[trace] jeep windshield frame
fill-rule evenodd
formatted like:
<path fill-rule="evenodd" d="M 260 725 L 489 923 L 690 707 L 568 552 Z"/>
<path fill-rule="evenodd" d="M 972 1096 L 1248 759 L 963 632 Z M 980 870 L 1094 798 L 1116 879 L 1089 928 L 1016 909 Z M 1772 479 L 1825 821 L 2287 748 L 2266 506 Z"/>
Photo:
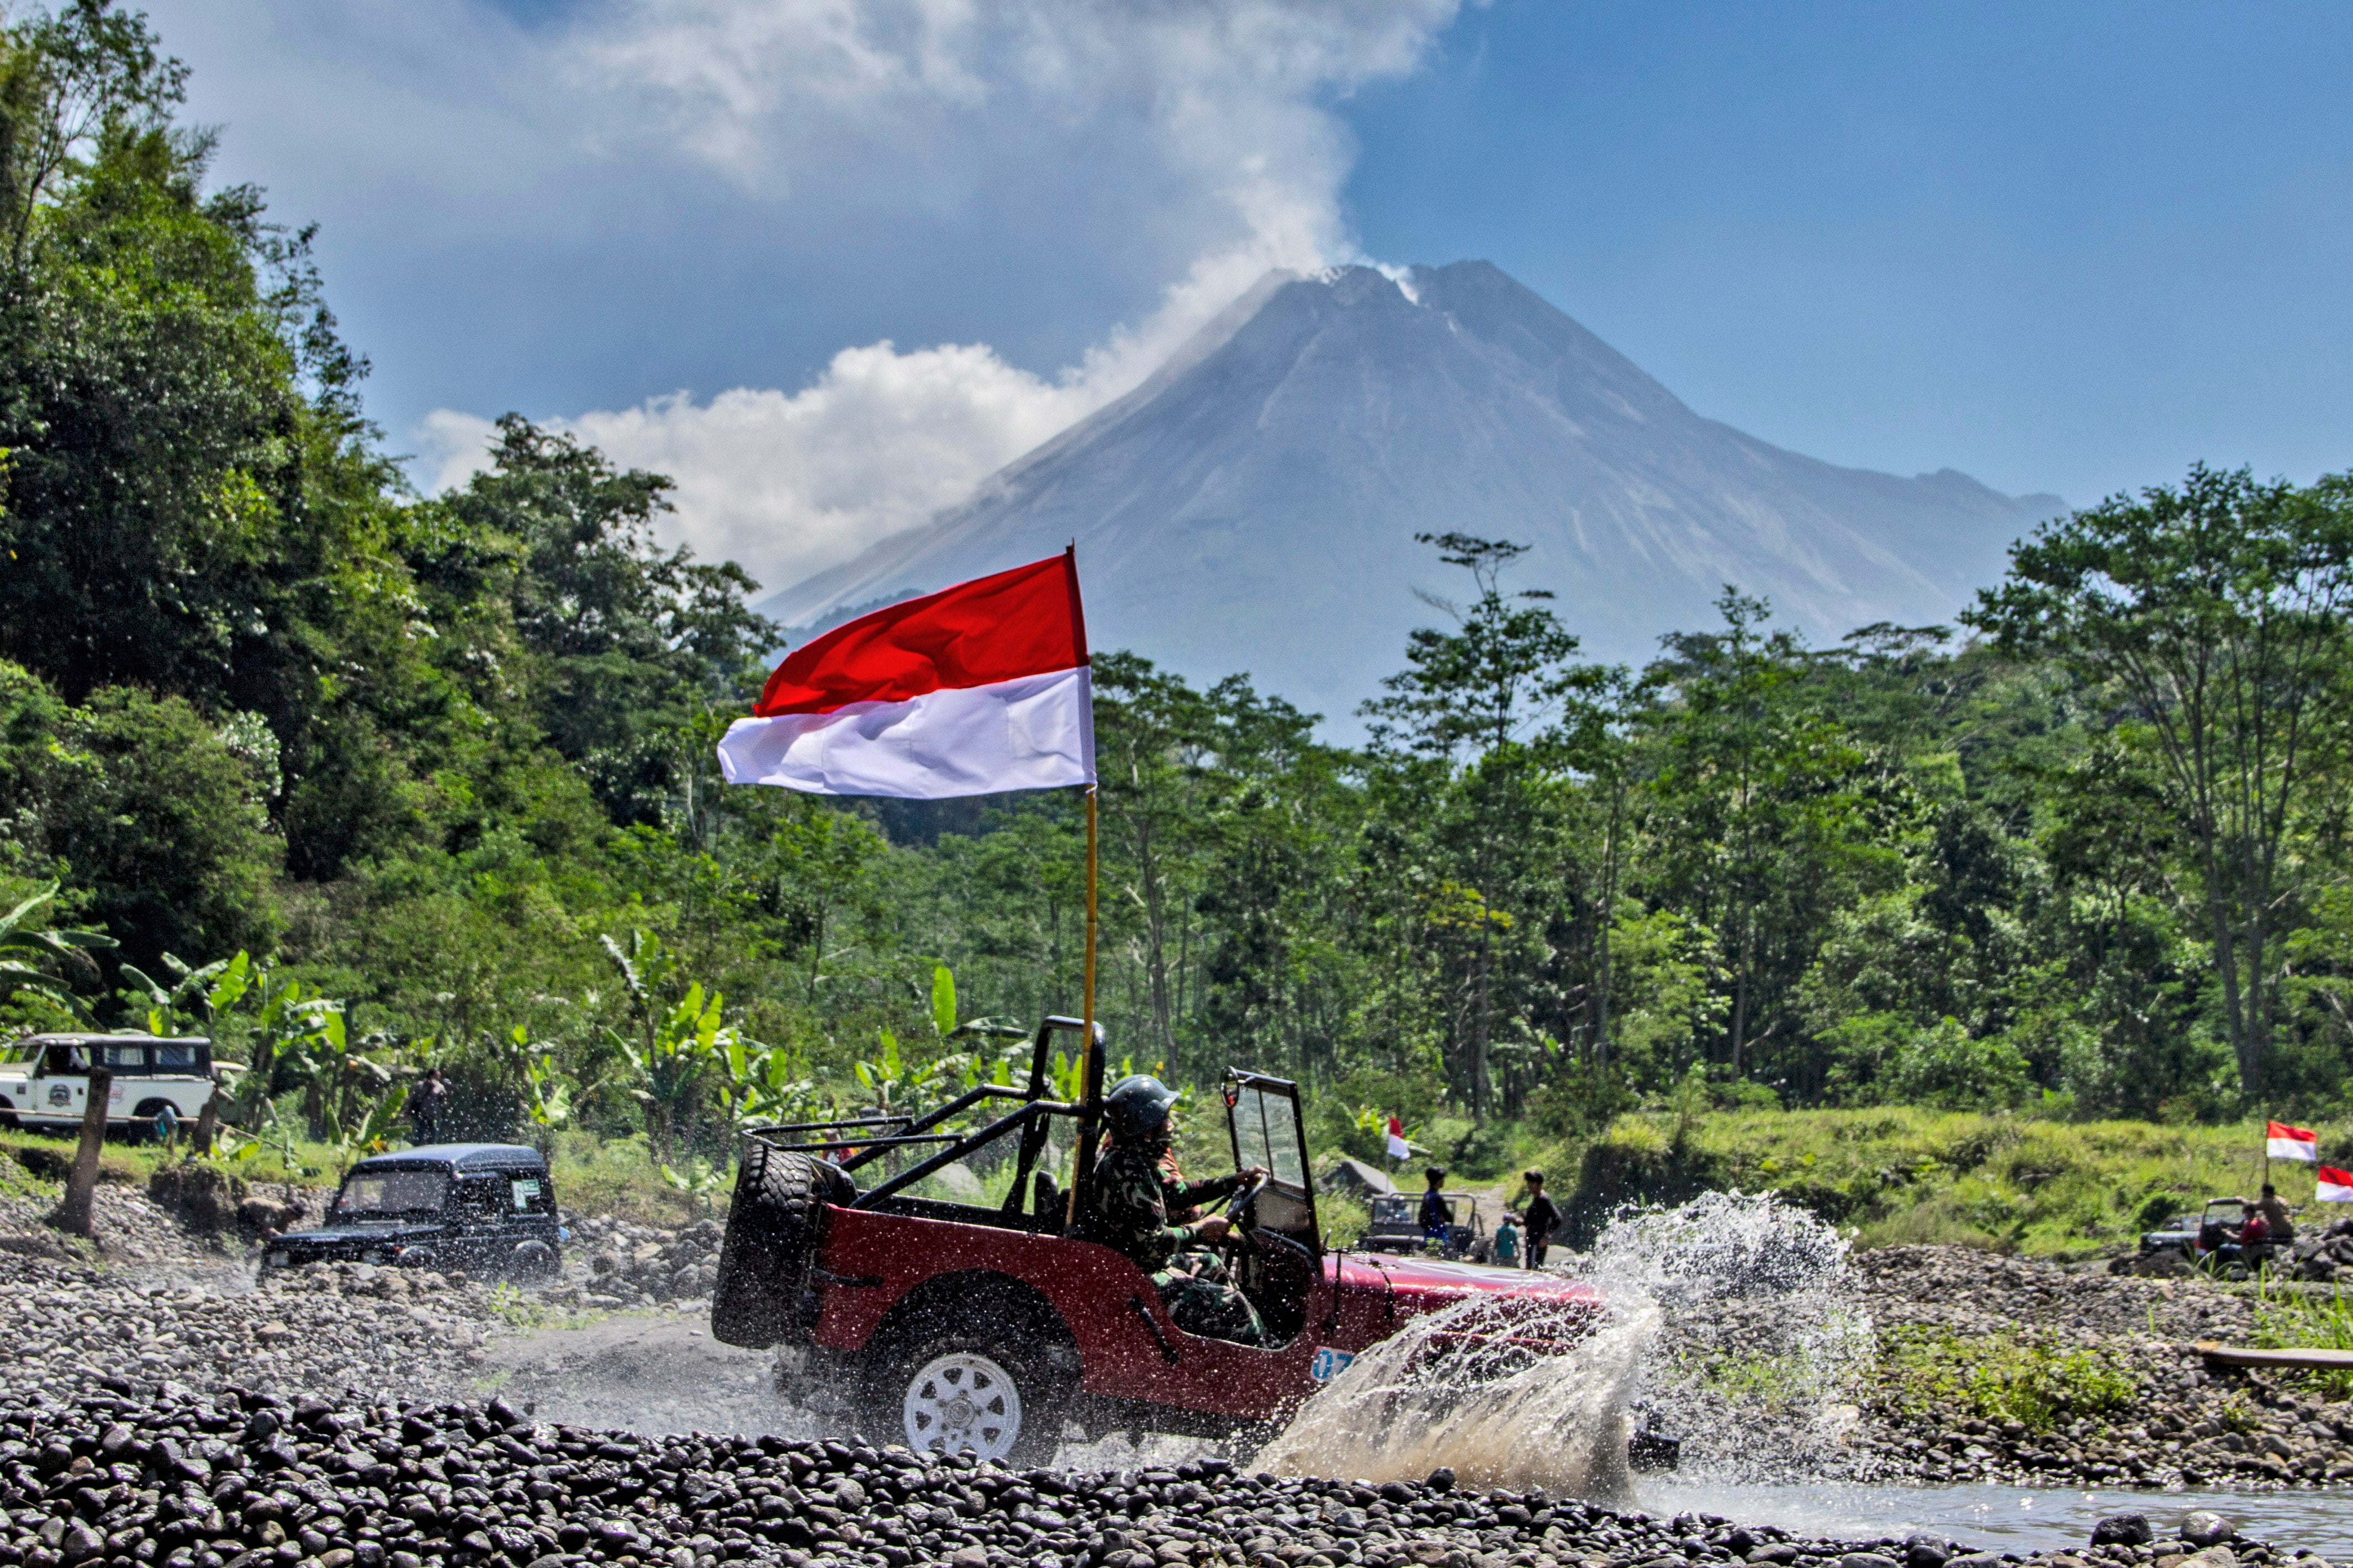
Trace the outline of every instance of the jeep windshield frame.
<path fill-rule="evenodd" d="M 1271 1176 L 1257 1204 L 1256 1226 L 1286 1236 L 1313 1254 L 1321 1254 L 1322 1244 L 1298 1087 L 1294 1082 L 1236 1068 L 1229 1070 L 1221 1088 L 1236 1171 L 1262 1165 Z"/>

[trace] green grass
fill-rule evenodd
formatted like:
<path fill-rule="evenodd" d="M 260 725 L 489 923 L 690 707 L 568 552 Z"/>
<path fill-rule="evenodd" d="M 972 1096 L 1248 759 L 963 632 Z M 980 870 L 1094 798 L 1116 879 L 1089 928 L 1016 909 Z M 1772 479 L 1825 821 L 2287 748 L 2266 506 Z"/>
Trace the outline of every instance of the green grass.
<path fill-rule="evenodd" d="M 2353 1299 L 2348 1299 L 2341 1287 L 2332 1287 L 2325 1295 L 2313 1289 L 2266 1283 L 2258 1287 L 2253 1343 L 2264 1348 L 2314 1348 L 2353 1352 Z M 2333 1399 L 2353 1398 L 2353 1371 L 2312 1371 L 2291 1375 Z"/>
<path fill-rule="evenodd" d="M 1547 1152 L 1546 1168 L 1576 1175 L 1569 1193 L 1581 1215 L 1593 1221 L 1629 1200 L 1677 1202 L 1705 1190 L 1774 1191 L 1853 1231 L 1862 1247 L 1946 1242 L 2063 1259 L 2115 1252 L 2165 1214 L 2197 1209 L 2208 1196 L 2249 1194 L 2261 1181 L 2262 1123 L 2206 1127 L 2112 1121 L 2073 1123 L 2027 1117 L 1884 1108 L 1850 1110 L 1724 1110 L 1683 1119 L 1658 1111 L 1620 1117 L 1596 1141 Z M 2309 1197 L 2309 1174 L 2278 1170 L 2275 1176 L 2291 1204 Z"/>
<path fill-rule="evenodd" d="M 2005 1336 L 1960 1336 L 1944 1329 L 1900 1328 L 1883 1335 L 1879 1376 L 1891 1402 L 1906 1414 L 1938 1414 L 1957 1407 L 1989 1423 L 2016 1423 L 2037 1433 L 2080 1416 L 2105 1415 L 2131 1407 L 2139 1394 L 2139 1380 L 2090 1350 L 2057 1350 Z"/>

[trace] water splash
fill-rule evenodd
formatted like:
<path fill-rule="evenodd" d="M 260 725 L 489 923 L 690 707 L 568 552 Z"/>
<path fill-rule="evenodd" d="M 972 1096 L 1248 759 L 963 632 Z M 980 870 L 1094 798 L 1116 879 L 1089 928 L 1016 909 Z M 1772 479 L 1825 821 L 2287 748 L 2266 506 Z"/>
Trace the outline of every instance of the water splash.
<path fill-rule="evenodd" d="M 1875 1353 L 1872 1321 L 1858 1301 L 1846 1238 L 1816 1216 L 1771 1194 L 1710 1194 L 1673 1208 L 1622 1210 L 1578 1271 L 1611 1297 L 1641 1296 L 1660 1308 L 1662 1331 L 1645 1352 L 1631 1399 L 1638 1422 L 1682 1438 L 1681 1473 L 1720 1483 L 1748 1483 L 1851 1473 L 1847 1445 L 1861 1416 L 1853 1396 Z"/>
<path fill-rule="evenodd" d="M 1416 1321 L 1365 1352 L 1310 1401 L 1253 1462 L 1261 1470 L 1369 1479 L 1416 1479 L 1444 1465 L 1464 1484 L 1622 1502 L 1630 1495 L 1626 1443 L 1638 1423 L 1682 1438 L 1684 1471 L 1723 1481 L 1785 1477 L 1832 1468 L 1858 1414 L 1847 1395 L 1871 1351 L 1870 1322 L 1853 1305 L 1844 1239 L 1813 1215 L 1770 1197 L 1716 1193 L 1674 1208 L 1623 1210 L 1574 1272 L 1600 1288 L 1608 1303 L 1597 1323 L 1563 1353 L 1535 1354 L 1507 1347 L 1533 1332 L 1528 1315 L 1545 1310 L 1525 1300 L 1473 1298 Z M 1465 1337 L 1507 1348 L 1464 1352 Z"/>
<path fill-rule="evenodd" d="M 1280 1474 L 1336 1476 L 1373 1480 L 1419 1479 L 1440 1466 L 1451 1468 L 1465 1486 L 1617 1500 L 1628 1493 L 1629 1408 L 1642 1353 L 1657 1331 L 1657 1309 L 1644 1300 L 1613 1301 L 1594 1331 L 1560 1355 L 1462 1348 L 1465 1336 L 1490 1342 L 1541 1331 L 1525 1300 L 1472 1298 L 1420 1319 L 1363 1353 L 1311 1400 L 1254 1461 L 1254 1468 Z"/>

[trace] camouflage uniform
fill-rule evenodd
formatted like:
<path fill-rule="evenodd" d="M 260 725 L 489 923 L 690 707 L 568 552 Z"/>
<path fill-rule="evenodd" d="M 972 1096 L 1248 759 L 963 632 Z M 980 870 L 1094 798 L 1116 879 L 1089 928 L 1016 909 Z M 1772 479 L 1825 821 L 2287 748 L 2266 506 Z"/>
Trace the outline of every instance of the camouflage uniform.
<path fill-rule="evenodd" d="M 1264 1342 L 1264 1328 L 1254 1307 L 1233 1283 L 1222 1259 L 1212 1250 L 1196 1246 L 1188 1233 L 1170 1220 L 1204 1204 L 1231 1195 L 1240 1183 L 1237 1175 L 1186 1184 L 1171 1161 L 1157 1152 L 1114 1143 L 1105 1149 L 1095 1168 L 1092 1238 L 1120 1250 L 1147 1272 L 1178 1327 L 1191 1333 L 1253 1345 Z"/>

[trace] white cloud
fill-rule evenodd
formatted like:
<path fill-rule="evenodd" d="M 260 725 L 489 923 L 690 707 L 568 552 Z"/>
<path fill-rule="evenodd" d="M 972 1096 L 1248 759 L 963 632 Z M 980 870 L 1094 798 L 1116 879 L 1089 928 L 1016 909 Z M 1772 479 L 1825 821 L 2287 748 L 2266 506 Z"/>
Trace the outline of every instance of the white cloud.
<path fill-rule="evenodd" d="M 741 560 L 766 583 L 780 586 L 847 558 L 866 543 L 914 524 L 961 498 L 1004 460 L 1050 437 L 1085 412 L 1094 395 L 1083 381 L 1051 384 L 1006 363 L 985 345 L 947 345 L 901 353 L 888 342 L 840 351 L 818 382 L 797 393 L 735 388 L 702 404 L 679 392 L 617 412 L 595 412 L 560 422 L 623 464 L 672 474 L 681 530 L 701 557 Z"/>
<path fill-rule="evenodd" d="M 590 402 L 527 410 L 603 444 L 617 460 L 676 476 L 679 532 L 705 558 L 732 557 L 779 587 L 951 503 L 1002 463 L 1134 385 L 1178 342 L 1271 268 L 1310 268 L 1356 258 L 1338 201 L 1355 146 L 1330 104 L 1366 82 L 1411 71 L 1463 0 L 597 0 L 522 24 L 493 0 L 424 0 L 392 12 L 296 0 L 156 0 L 168 38 L 211 38 L 196 80 L 227 82 L 231 148 L 259 117 L 275 142 L 272 162 L 232 171 L 287 189 L 364 258 L 467 256 L 494 288 L 523 268 L 545 279 L 549 303 L 452 300 L 450 356 L 476 406 L 408 416 L 428 489 L 457 481 L 479 460 L 491 398 L 526 403 L 465 360 L 467 332 L 537 332 L 506 358 L 536 368 L 609 338 Z M 775 247 L 770 293 L 710 300 L 707 330 L 724 338 L 729 314 L 768 313 L 823 276 L 827 308 L 846 289 L 872 291 L 853 314 L 881 326 L 918 314 L 959 338 L 1003 332 L 990 289 L 1044 279 L 1020 331 L 1049 337 L 1092 331 L 1096 342 L 1061 368 L 1022 369 L 981 342 L 845 348 L 798 390 L 622 380 L 627 323 L 679 317 L 663 293 L 676 235 L 701 235 L 730 258 Z M 559 256 L 584 257 L 582 275 L 645 248 L 644 296 L 565 333 L 539 312 L 576 309 Z M 1093 310 L 1111 296 L 1155 301 L 1123 323 L 1035 320 L 1067 277 Z M 959 277 L 956 243 L 987 247 Z M 941 250 L 922 272 L 902 262 L 927 245 Z"/>

